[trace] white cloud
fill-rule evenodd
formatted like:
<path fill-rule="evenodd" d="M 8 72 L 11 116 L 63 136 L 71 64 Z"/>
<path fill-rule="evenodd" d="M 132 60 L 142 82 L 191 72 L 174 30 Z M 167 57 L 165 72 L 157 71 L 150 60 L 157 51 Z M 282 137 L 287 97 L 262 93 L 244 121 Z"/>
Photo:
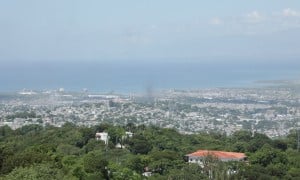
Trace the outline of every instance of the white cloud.
<path fill-rule="evenodd" d="M 248 13 L 246 16 L 247 22 L 254 23 L 258 23 L 266 19 L 265 18 L 261 13 L 260 13 L 256 11 L 255 11 Z"/>
<path fill-rule="evenodd" d="M 289 8 L 287 8 L 282 11 L 282 15 L 285 17 L 300 17 L 300 12 L 298 12 Z"/>
<path fill-rule="evenodd" d="M 223 24 L 223 22 L 220 18 L 216 17 L 215 17 L 210 20 L 210 24 L 215 25 L 219 25 Z"/>

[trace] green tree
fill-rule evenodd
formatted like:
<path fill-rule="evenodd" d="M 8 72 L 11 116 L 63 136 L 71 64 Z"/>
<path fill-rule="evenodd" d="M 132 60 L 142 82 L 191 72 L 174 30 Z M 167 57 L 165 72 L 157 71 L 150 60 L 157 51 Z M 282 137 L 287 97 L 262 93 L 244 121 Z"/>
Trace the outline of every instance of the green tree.
<path fill-rule="evenodd" d="M 131 139 L 129 143 L 130 147 L 129 148 L 132 153 L 137 154 L 147 154 L 150 150 L 151 152 L 152 146 L 150 142 L 149 144 L 149 141 L 144 137 L 140 135 L 137 135 L 135 136 Z"/>
<path fill-rule="evenodd" d="M 26 167 L 20 167 L 15 169 L 10 173 L 3 178 L 3 179 L 12 180 L 43 180 L 48 179 L 59 180 L 64 179 L 63 176 L 63 172 L 62 172 L 57 168 L 51 164 L 38 164 L 34 165 Z"/>
<path fill-rule="evenodd" d="M 109 165 L 109 169 L 111 173 L 110 177 L 115 180 L 128 180 L 126 179 L 135 180 L 139 180 L 141 179 L 141 175 L 131 169 L 127 168 L 128 167 L 123 167 L 114 163 L 112 163 Z"/>
<path fill-rule="evenodd" d="M 1 126 L 0 129 L 0 141 L 1 139 L 2 138 L 7 137 L 13 135 L 14 131 L 7 125 L 3 126 Z"/>
<path fill-rule="evenodd" d="M 127 167 L 128 167 L 136 172 L 141 174 L 142 173 L 143 173 L 145 167 L 148 166 L 149 162 L 150 162 L 150 158 L 146 158 L 149 156 L 141 155 L 134 155 L 127 159 L 126 166 Z"/>
<path fill-rule="evenodd" d="M 82 151 L 81 149 L 75 146 L 67 144 L 60 144 L 57 148 L 57 152 L 64 155 L 79 155 Z"/>
<path fill-rule="evenodd" d="M 240 171 L 238 176 L 239 178 L 239 179 L 256 180 L 271 180 L 272 178 L 272 176 L 268 175 L 268 174 L 265 168 L 258 164 L 254 164 L 246 167 L 241 171 Z"/>
<path fill-rule="evenodd" d="M 204 180 L 209 178 L 207 176 L 203 174 L 203 169 L 197 164 L 187 164 L 181 169 L 172 169 L 168 174 L 166 179 L 173 180 L 197 180 L 201 179 Z"/>
<path fill-rule="evenodd" d="M 25 150 L 27 151 L 17 153 L 11 156 L 7 156 L 4 160 L 2 166 L 2 170 L 1 168 L 2 173 L 7 173 L 11 172 L 14 168 L 21 167 L 29 166 L 34 164 L 39 163 L 50 161 L 51 161 L 51 157 L 43 153 L 34 151 L 32 150 Z"/>
<path fill-rule="evenodd" d="M 288 161 L 286 153 L 273 148 L 269 145 L 265 145 L 255 153 L 254 154 L 250 156 L 250 162 L 253 164 L 258 164 L 264 167 L 266 167 L 271 164 L 281 163 L 283 164 L 287 164 Z"/>
<path fill-rule="evenodd" d="M 84 170 L 88 173 L 92 174 L 96 174 L 100 173 L 99 175 L 104 178 L 108 178 L 108 172 L 107 170 L 108 162 L 104 157 L 104 156 L 101 152 L 97 151 L 93 151 L 95 152 L 90 152 L 86 155 L 84 156 L 83 160 L 83 164 Z"/>
<path fill-rule="evenodd" d="M 286 175 L 288 167 L 287 169 L 287 166 L 281 163 L 273 163 L 275 164 L 271 164 L 266 167 L 266 169 L 269 175 L 280 178 L 282 178 Z"/>
<path fill-rule="evenodd" d="M 297 139 L 298 137 L 297 130 L 292 130 L 287 137 L 287 141 L 288 147 L 293 149 L 297 149 Z"/>
<path fill-rule="evenodd" d="M 272 142 L 274 148 L 276 148 L 284 151 L 287 150 L 288 145 L 287 144 L 284 140 L 278 139 L 273 140 L 273 144 Z"/>
<path fill-rule="evenodd" d="M 28 134 L 32 135 L 36 135 L 42 131 L 43 129 L 43 127 L 39 125 L 32 124 L 30 125 L 23 126 L 15 131 L 16 133 L 16 134 L 20 135 L 24 135 Z"/>
<path fill-rule="evenodd" d="M 265 134 L 255 133 L 252 139 L 251 139 L 249 143 L 248 150 L 246 151 L 253 152 L 254 152 L 261 148 L 265 145 L 267 145 L 265 144 L 271 145 L 272 143 L 271 139 L 267 136 Z"/>
<path fill-rule="evenodd" d="M 110 127 L 107 131 L 110 137 L 111 142 L 115 145 L 118 143 L 121 143 L 122 145 L 122 136 L 126 135 L 125 134 L 125 130 L 123 128 L 119 127 Z"/>
<path fill-rule="evenodd" d="M 88 143 L 82 148 L 84 149 L 86 153 L 91 151 L 98 150 L 103 150 L 105 149 L 105 145 L 104 141 L 98 141 L 94 138 L 93 138 L 89 140 Z"/>

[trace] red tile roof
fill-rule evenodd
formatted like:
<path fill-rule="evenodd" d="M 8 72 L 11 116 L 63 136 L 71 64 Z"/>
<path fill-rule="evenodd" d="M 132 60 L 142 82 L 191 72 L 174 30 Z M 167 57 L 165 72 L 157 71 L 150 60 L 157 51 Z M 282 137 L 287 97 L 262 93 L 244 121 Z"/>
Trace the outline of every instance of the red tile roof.
<path fill-rule="evenodd" d="M 214 156 L 220 159 L 242 159 L 246 157 L 247 156 L 243 153 L 231 152 L 220 151 L 206 150 L 199 150 L 195 152 L 187 155 L 188 156 L 204 157 L 210 155 Z"/>

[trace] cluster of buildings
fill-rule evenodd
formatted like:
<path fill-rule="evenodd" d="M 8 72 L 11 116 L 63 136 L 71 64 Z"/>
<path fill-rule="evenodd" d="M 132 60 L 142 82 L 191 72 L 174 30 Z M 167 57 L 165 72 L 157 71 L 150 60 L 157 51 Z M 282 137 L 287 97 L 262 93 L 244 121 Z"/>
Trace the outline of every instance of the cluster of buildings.
<path fill-rule="evenodd" d="M 71 122 L 78 125 L 93 126 L 102 123 L 109 123 L 123 125 L 130 123 L 137 125 L 152 125 L 169 128 L 174 128 L 183 133 L 195 133 L 201 131 L 211 132 L 211 131 L 229 134 L 242 129 L 263 133 L 271 137 L 284 136 L 288 134 L 290 130 L 300 127 L 300 95 L 296 93 L 293 89 L 285 88 L 263 88 L 249 89 L 210 89 L 185 91 L 173 90 L 165 91 L 154 94 L 150 97 L 146 97 L 142 95 L 132 95 L 128 96 L 124 95 L 88 94 L 87 92 L 77 93 L 68 93 L 64 91 L 60 91 L 34 92 L 14 94 L 5 94 L 0 97 L 0 126 L 7 125 L 15 129 L 28 124 L 33 124 L 61 126 L 66 122 Z M 34 112 L 36 116 L 32 117 L 18 116 L 24 112 Z"/>

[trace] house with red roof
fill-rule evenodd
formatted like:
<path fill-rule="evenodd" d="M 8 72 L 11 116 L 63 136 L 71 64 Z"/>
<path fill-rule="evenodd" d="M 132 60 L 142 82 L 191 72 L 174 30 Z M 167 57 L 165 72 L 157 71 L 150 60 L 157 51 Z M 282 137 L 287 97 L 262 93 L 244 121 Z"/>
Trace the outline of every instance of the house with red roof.
<path fill-rule="evenodd" d="M 247 157 L 244 153 L 230 152 L 223 151 L 205 150 L 199 150 L 197 151 L 186 155 L 187 159 L 189 163 L 197 163 L 201 165 L 202 165 L 204 160 L 209 156 L 215 157 L 216 158 L 221 161 L 225 162 L 232 161 L 244 161 L 248 158 Z"/>

